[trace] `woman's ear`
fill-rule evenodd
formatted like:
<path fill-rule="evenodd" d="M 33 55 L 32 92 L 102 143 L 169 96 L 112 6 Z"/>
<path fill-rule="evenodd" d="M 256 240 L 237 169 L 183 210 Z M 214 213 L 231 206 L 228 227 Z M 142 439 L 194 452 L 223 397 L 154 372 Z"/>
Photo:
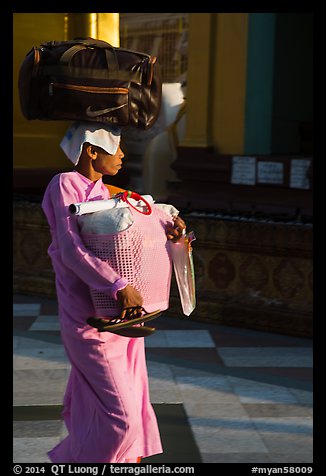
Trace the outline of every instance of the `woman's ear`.
<path fill-rule="evenodd" d="M 97 152 L 94 146 L 90 144 L 87 144 L 85 148 L 85 150 L 88 156 L 93 160 L 95 160 L 97 157 Z"/>

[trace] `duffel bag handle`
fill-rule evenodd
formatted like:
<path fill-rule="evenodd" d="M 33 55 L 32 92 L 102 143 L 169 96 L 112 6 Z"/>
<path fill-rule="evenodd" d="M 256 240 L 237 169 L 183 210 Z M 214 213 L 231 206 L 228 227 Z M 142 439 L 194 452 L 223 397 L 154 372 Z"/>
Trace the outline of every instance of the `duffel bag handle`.
<path fill-rule="evenodd" d="M 77 37 L 72 40 L 60 41 L 56 41 L 54 40 L 49 42 L 43 43 L 41 45 L 49 48 L 53 47 L 73 45 L 82 44 L 86 46 L 96 47 L 103 48 L 108 48 L 108 47 L 112 48 L 112 45 L 107 42 L 100 40 L 94 39 L 90 37 L 85 38 L 81 37 Z"/>
<path fill-rule="evenodd" d="M 75 43 L 68 49 L 63 53 L 60 59 L 60 63 L 66 66 L 71 67 L 71 61 L 75 54 L 83 50 L 93 46 L 97 47 L 97 45 L 90 44 L 88 41 L 84 43 Z M 111 72 L 115 72 L 119 70 L 119 66 L 118 61 L 116 55 L 112 46 L 106 43 L 107 47 L 103 47 L 105 53 L 108 69 Z"/>
<path fill-rule="evenodd" d="M 77 37 L 72 40 L 62 41 L 55 41 L 55 40 L 41 44 L 42 47 L 52 48 L 62 46 L 72 46 L 67 50 L 63 54 L 60 61 L 64 64 L 69 66 L 72 58 L 78 51 L 80 51 L 86 47 L 95 47 L 104 49 L 105 51 L 106 58 L 109 71 L 119 71 L 119 66 L 115 52 L 113 46 L 109 43 L 105 41 L 101 40 L 94 39 L 90 37 L 85 38 Z"/>
<path fill-rule="evenodd" d="M 101 40 L 94 39 L 90 37 L 86 38 L 82 38 L 76 37 L 73 41 L 77 42 L 82 45 L 90 47 L 94 47 L 103 48 L 105 51 L 106 58 L 109 71 L 119 71 L 119 64 L 115 52 L 114 47 L 109 43 L 105 41 Z"/>

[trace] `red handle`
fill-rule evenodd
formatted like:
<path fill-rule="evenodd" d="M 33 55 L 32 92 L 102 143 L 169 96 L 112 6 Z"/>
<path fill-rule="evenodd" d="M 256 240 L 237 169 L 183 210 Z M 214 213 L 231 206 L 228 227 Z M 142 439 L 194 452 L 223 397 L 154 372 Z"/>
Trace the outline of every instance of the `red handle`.
<path fill-rule="evenodd" d="M 136 211 L 145 215 L 149 215 L 152 213 L 152 209 L 150 205 L 142 196 L 135 192 L 130 191 L 126 191 L 119 194 L 124 202 L 128 203 L 129 206 L 136 210 Z M 143 212 L 138 209 L 128 201 L 129 197 L 135 200 L 142 201 L 144 202 L 147 208 L 147 211 Z"/>

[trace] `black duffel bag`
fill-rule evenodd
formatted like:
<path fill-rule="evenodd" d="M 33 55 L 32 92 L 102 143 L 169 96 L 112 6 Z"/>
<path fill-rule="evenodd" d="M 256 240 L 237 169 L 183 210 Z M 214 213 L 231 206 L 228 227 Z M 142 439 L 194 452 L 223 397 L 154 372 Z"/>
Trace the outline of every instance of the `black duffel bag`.
<path fill-rule="evenodd" d="M 69 41 L 52 41 L 33 48 L 26 56 L 20 68 L 18 82 L 21 110 L 26 119 L 55 120 L 72 120 L 111 123 L 120 126 L 132 126 L 141 129 L 148 129 L 154 124 L 160 111 L 162 90 L 162 84 L 160 66 L 154 56 L 121 48 L 117 48 L 104 41 L 88 38 L 76 38 Z"/>

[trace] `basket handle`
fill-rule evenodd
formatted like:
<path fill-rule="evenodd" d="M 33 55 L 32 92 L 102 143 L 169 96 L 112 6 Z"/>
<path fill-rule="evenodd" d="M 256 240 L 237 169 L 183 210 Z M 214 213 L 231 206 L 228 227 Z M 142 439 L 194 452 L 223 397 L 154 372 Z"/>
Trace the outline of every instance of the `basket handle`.
<path fill-rule="evenodd" d="M 149 215 L 152 213 L 152 209 L 149 203 L 140 195 L 138 193 L 126 190 L 126 191 L 117 194 L 116 197 L 118 197 L 128 204 L 131 208 L 135 209 L 138 212 L 145 215 Z M 142 201 L 144 202 L 147 208 L 147 211 L 143 212 L 138 209 L 133 205 L 130 203 L 129 198 L 131 198 L 135 200 Z"/>

